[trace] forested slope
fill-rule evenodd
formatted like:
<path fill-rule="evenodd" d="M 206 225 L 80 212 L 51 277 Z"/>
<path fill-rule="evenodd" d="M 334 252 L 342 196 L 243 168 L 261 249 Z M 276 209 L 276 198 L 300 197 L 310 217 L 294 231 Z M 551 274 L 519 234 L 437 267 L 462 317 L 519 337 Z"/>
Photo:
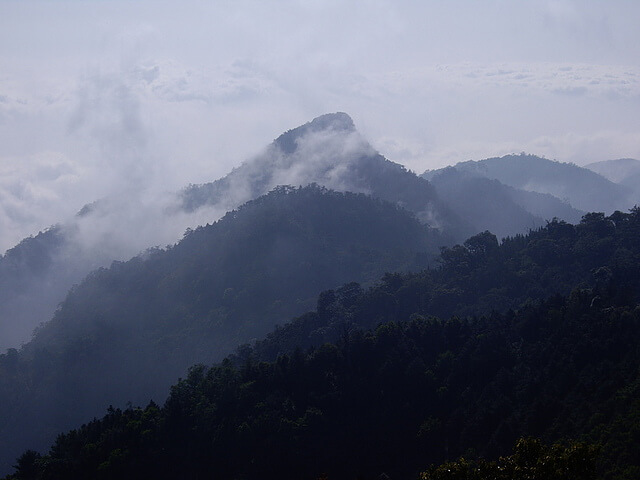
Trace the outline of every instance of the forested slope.
<path fill-rule="evenodd" d="M 161 478 L 180 477 L 197 478 L 214 473 L 222 478 L 320 478 L 374 478 L 384 472 L 394 478 L 414 478 L 432 463 L 465 457 L 506 455 L 519 437 L 533 435 L 550 442 L 569 438 L 601 444 L 598 475 L 603 478 L 637 478 L 640 423 L 640 306 L 640 209 L 628 214 L 589 214 L 576 226 L 556 221 L 533 233 L 499 242 L 489 232 L 470 238 L 464 245 L 442 250 L 442 266 L 415 274 L 390 274 L 368 290 L 352 283 L 319 295 L 316 311 L 303 315 L 253 346 L 247 345 L 216 367 L 196 366 L 173 388 L 165 406 L 110 410 L 106 416 L 60 437 L 44 458 L 28 452 L 22 459 L 25 469 L 31 465 L 46 478 Z"/>
<path fill-rule="evenodd" d="M 476 232 L 463 222 L 442 202 L 429 182 L 379 154 L 356 129 L 351 118 L 345 113 L 321 115 L 312 121 L 283 133 L 260 153 L 218 180 L 200 185 L 192 185 L 179 192 L 148 196 L 146 191 L 135 192 L 134 198 L 117 197 L 103 198 L 84 206 L 75 217 L 23 241 L 0 258 L 0 351 L 26 343 L 34 329 L 42 322 L 50 320 L 58 304 L 63 301 L 69 289 L 97 267 L 107 266 L 115 259 L 126 260 L 150 247 L 175 243 L 186 226 L 196 227 L 206 221 L 213 222 L 229 211 L 282 185 L 305 186 L 313 183 L 341 192 L 363 193 L 413 212 L 420 222 L 440 230 L 442 244 L 451 245 Z"/>
<path fill-rule="evenodd" d="M 168 387 L 193 363 L 219 361 L 240 343 L 264 336 L 276 324 L 312 308 L 319 292 L 351 280 L 373 282 L 387 271 L 424 268 L 437 251 L 440 237 L 399 207 L 360 194 L 336 193 L 317 186 L 296 189 L 284 186 L 227 214 L 221 221 L 188 232 L 179 244 L 166 250 L 154 250 L 126 262 L 116 262 L 108 269 L 97 270 L 71 291 L 54 316 L 20 351 L 11 350 L 0 358 L 0 460 L 6 465 L 21 450 L 29 446 L 41 448 L 53 440 L 55 433 L 100 414 L 111 403 L 117 405 L 165 398 Z"/>
<path fill-rule="evenodd" d="M 151 403 L 145 409 L 112 410 L 103 418 L 59 437 L 49 454 L 36 462 L 44 478 L 199 478 L 213 474 L 222 478 L 318 478 L 325 473 L 330 478 L 375 478 L 383 472 L 394 478 L 414 478 L 430 464 L 464 455 L 494 458 L 508 453 L 518 437 L 533 435 L 552 441 L 568 438 L 602 443 L 600 467 L 606 478 L 635 478 L 639 467 L 636 460 L 639 402 L 628 398 L 638 384 L 640 308 L 618 302 L 600 290 L 601 305 L 592 307 L 594 291 L 577 289 L 568 297 L 558 297 L 508 313 L 464 319 L 420 318 L 383 324 L 372 331 L 351 330 L 340 341 L 303 352 L 299 349 L 270 363 L 254 361 L 249 355 L 238 367 L 228 360 L 216 367 L 195 366 L 173 389 L 163 408 Z"/>
<path fill-rule="evenodd" d="M 575 288 L 598 288 L 615 280 L 611 285 L 619 285 L 609 294 L 628 302 L 638 301 L 640 293 L 640 208 L 628 214 L 618 212 L 608 217 L 601 214 L 589 214 L 577 225 L 554 221 L 539 230 L 505 239 L 499 244 L 495 236 L 488 232 L 471 237 L 462 245 L 442 249 L 438 267 L 411 274 L 387 274 L 375 287 L 365 290 L 353 282 L 336 290 L 323 292 L 318 299 L 317 312 L 309 313 L 270 333 L 267 341 L 257 343 L 254 347 L 262 358 L 271 359 L 298 346 L 311 346 L 323 341 L 336 341 L 344 327 L 343 322 L 371 329 L 380 323 L 409 317 L 415 313 L 446 318 L 454 315 L 460 317 L 503 312 L 559 294 L 568 295 Z M 594 294 L 594 305 L 600 302 L 598 295 Z"/>

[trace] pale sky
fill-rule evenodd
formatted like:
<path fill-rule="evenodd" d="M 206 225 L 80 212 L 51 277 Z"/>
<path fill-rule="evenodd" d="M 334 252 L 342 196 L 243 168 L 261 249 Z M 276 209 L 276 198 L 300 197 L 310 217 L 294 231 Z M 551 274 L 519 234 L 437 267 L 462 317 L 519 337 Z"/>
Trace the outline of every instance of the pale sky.
<path fill-rule="evenodd" d="M 212 181 L 261 150 L 279 134 L 326 112 L 345 111 L 351 115 L 357 127 L 381 153 L 417 172 L 462 161 L 522 151 L 578 164 L 623 157 L 640 157 L 640 3 L 636 1 L 543 0 L 409 1 L 230 1 L 0 0 L 0 252 L 26 236 L 68 218 L 86 203 L 106 195 L 175 190 L 190 183 Z"/>

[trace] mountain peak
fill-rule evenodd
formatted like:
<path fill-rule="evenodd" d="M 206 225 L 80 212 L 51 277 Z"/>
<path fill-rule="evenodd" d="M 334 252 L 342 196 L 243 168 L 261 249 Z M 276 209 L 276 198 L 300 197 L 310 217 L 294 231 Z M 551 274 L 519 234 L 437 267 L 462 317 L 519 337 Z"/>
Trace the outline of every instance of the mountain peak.
<path fill-rule="evenodd" d="M 354 122 L 348 114 L 343 112 L 338 112 L 321 115 L 317 117 L 307 124 L 313 131 L 330 129 L 335 130 L 347 130 L 351 131 L 355 130 Z"/>
<path fill-rule="evenodd" d="M 322 115 L 303 125 L 287 131 L 278 137 L 274 142 L 283 152 L 289 154 L 294 152 L 297 147 L 296 140 L 309 133 L 315 133 L 325 131 L 350 133 L 355 131 L 355 126 L 353 121 L 349 115 L 343 112 L 336 112 Z"/>

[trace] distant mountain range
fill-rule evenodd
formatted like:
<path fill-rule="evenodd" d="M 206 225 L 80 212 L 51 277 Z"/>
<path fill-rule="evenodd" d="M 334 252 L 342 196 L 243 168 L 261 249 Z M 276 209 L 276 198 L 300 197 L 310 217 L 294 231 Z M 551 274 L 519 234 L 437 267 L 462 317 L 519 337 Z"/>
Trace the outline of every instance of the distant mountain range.
<path fill-rule="evenodd" d="M 624 158 L 620 159 L 596 162 L 584 166 L 586 168 L 595 172 L 613 182 L 629 186 L 636 185 L 640 179 L 640 161 L 632 158 Z"/>
<path fill-rule="evenodd" d="M 477 161 L 467 161 L 456 164 L 453 168 L 474 177 L 493 179 L 516 189 L 552 195 L 568 203 L 573 207 L 582 211 L 598 211 L 610 214 L 617 210 L 626 211 L 634 205 L 631 190 L 625 186 L 615 183 L 588 169 L 572 164 L 548 160 L 534 155 L 521 154 L 519 155 L 509 155 Z M 428 171 L 424 176 L 428 179 L 436 175 L 438 171 Z"/>
<path fill-rule="evenodd" d="M 635 159 L 627 158 L 622 159 L 612 160 L 592 163 L 584 167 L 599 174 L 613 182 L 617 183 L 631 190 L 631 199 L 634 204 L 640 204 L 640 161 Z"/>
<path fill-rule="evenodd" d="M 304 186 L 310 183 L 316 183 L 336 191 L 348 191 L 367 194 L 400 206 L 414 213 L 421 222 L 439 229 L 449 241 L 460 240 L 473 233 L 468 225 L 464 225 L 438 197 L 433 186 L 404 167 L 383 157 L 358 133 L 350 117 L 343 112 L 321 116 L 306 124 L 288 131 L 276 139 L 261 155 L 243 164 L 221 179 L 210 183 L 190 186 L 181 194 L 185 210 L 194 210 L 208 204 L 223 205 L 228 209 L 266 193 L 278 185 Z"/>
<path fill-rule="evenodd" d="M 618 172 L 612 178 L 621 180 L 621 184 L 614 183 L 590 170 L 529 155 L 515 155 L 461 163 L 443 170 L 430 171 L 419 177 L 403 167 L 384 158 L 358 133 L 351 118 L 345 112 L 321 116 L 306 124 L 285 132 L 260 154 L 214 182 L 189 186 L 167 201 L 165 206 L 155 206 L 153 225 L 173 225 L 177 239 L 179 229 L 214 221 L 226 212 L 262 195 L 279 185 L 304 186 L 314 182 L 336 191 L 364 193 L 400 206 L 414 213 L 421 222 L 439 230 L 441 244 L 450 245 L 478 232 L 489 230 L 502 237 L 525 233 L 553 218 L 575 223 L 587 211 L 628 210 L 640 197 L 640 185 L 637 175 L 638 161 L 629 159 L 592 164 L 592 170 Z M 115 199 L 102 199 L 84 207 L 76 217 L 27 239 L 0 256 L 0 351 L 27 342 L 34 328 L 49 320 L 69 289 L 93 269 L 110 264 L 114 259 L 123 260 L 135 255 L 145 248 L 164 243 L 165 236 L 150 237 L 149 244 L 125 241 L 139 236 L 135 224 L 122 232 L 110 232 L 109 228 L 120 228 L 122 215 L 138 210 L 142 218 L 146 207 L 135 203 L 124 205 Z"/>
<path fill-rule="evenodd" d="M 471 225 L 474 231 L 489 230 L 501 238 L 523 233 L 544 226 L 549 219 L 557 218 L 572 223 L 578 222 L 584 213 L 572 207 L 567 203 L 551 195 L 516 188 L 502 183 L 498 180 L 472 174 L 462 168 L 448 167 L 443 169 L 428 172 L 424 175 L 435 188 L 438 195 L 462 220 Z"/>

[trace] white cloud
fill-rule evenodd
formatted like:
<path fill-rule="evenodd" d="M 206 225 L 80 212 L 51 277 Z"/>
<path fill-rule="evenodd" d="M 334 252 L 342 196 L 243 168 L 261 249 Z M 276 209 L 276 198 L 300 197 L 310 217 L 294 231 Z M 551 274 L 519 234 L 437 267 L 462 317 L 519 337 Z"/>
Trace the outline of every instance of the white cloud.
<path fill-rule="evenodd" d="M 378 87 L 377 95 L 388 93 L 397 94 L 408 91 L 420 91 L 430 88 L 460 90 L 465 93 L 490 89 L 505 89 L 523 95 L 533 95 L 553 93 L 566 94 L 586 94 L 597 99 L 611 98 L 612 93 L 624 97 L 640 97 L 640 67 L 631 65 L 614 66 L 572 63 L 507 63 L 483 64 L 466 62 L 458 64 L 443 64 L 420 68 L 389 72 L 377 75 L 369 81 Z M 373 88 L 369 85 L 365 90 Z"/>
<path fill-rule="evenodd" d="M 5 249 L 15 244 L 29 234 L 34 234 L 51 226 L 50 218 L 62 215 L 68 216 L 73 214 L 73 206 L 69 205 L 64 195 L 65 191 L 73 190 L 81 180 L 81 176 L 75 165 L 62 155 L 54 152 L 42 152 L 42 153 L 19 159 L 7 158 L 0 159 L 0 230 Z"/>
<path fill-rule="evenodd" d="M 418 172 L 462 160 L 525 150 L 566 161 L 591 161 L 623 156 L 640 156 L 638 140 L 640 101 L 640 35 L 634 21 L 640 13 L 640 2 L 623 1 L 612 3 L 571 1 L 527 2 L 394 2 L 379 0 L 345 9 L 342 2 L 281 2 L 278 8 L 260 1 L 218 2 L 114 2 L 4 2 L 0 19 L 0 152 L 2 192 L 0 250 L 10 247 L 17 238 L 63 220 L 86 203 L 115 192 L 138 192 L 151 198 L 188 184 L 213 180 L 256 153 L 280 133 L 325 112 L 347 111 L 368 140 L 390 158 Z M 50 156 L 62 159 L 71 177 L 55 181 L 43 179 L 34 159 Z"/>

